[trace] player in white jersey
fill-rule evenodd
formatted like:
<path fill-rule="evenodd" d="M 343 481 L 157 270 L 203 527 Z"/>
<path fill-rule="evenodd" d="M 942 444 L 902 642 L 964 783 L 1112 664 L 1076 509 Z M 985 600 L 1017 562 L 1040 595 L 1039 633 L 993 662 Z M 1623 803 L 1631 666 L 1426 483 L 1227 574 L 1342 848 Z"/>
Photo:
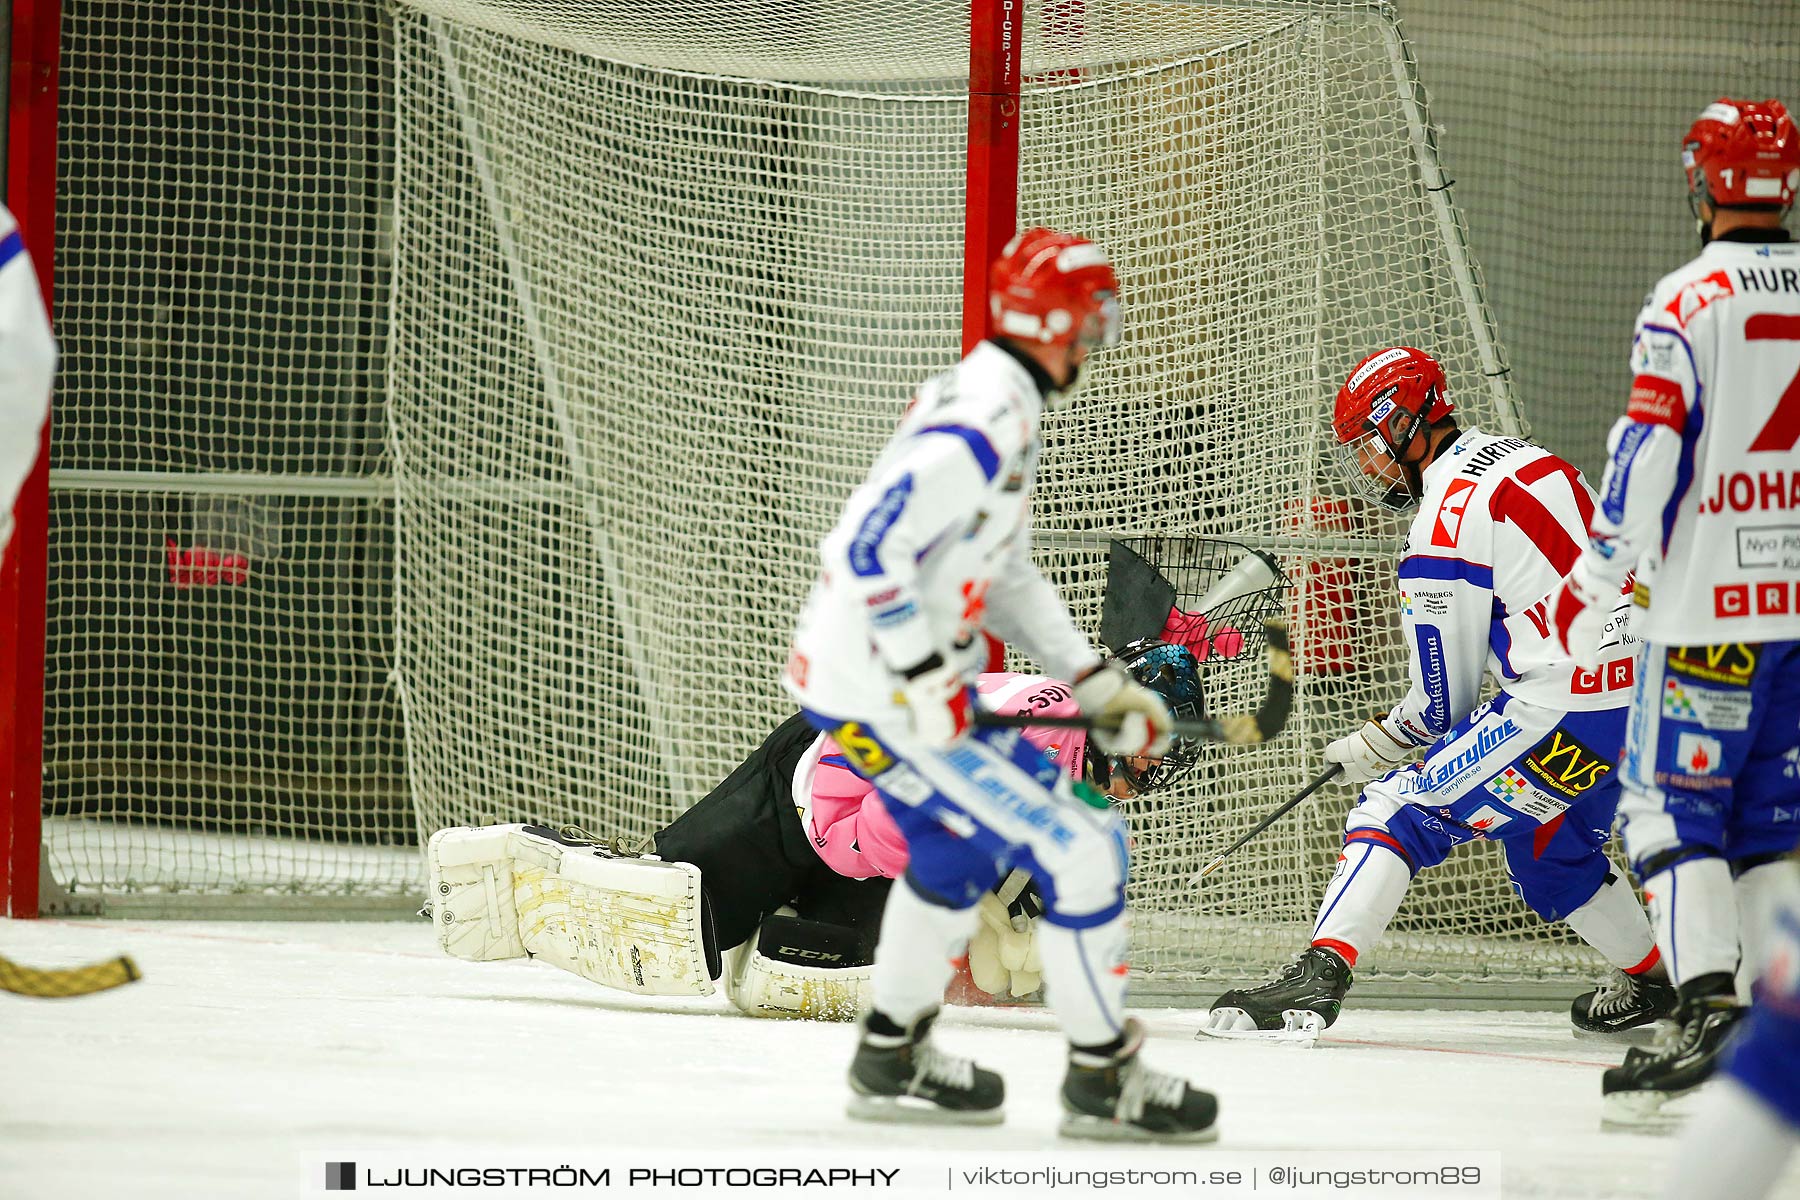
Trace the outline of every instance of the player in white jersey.
<path fill-rule="evenodd" d="M 1062 1091 L 1066 1136 L 1198 1140 L 1214 1137 L 1215 1098 L 1140 1062 L 1142 1027 L 1122 1015 L 1127 977 L 1126 838 L 1122 820 L 1100 797 L 1073 786 L 1059 766 L 1014 730 L 974 726 L 971 687 L 984 655 L 982 628 L 1034 654 L 1052 677 L 1067 679 L 1081 712 L 1120 723 L 1089 734 L 1103 753 L 1159 757 L 1170 743 L 1171 715 L 1160 696 L 1094 652 L 1030 557 L 1030 514 L 1045 410 L 1062 406 L 1090 350 L 1117 343 L 1120 322 L 1116 277 L 1103 251 L 1084 239 L 1034 227 L 1012 240 L 991 270 L 994 336 L 924 385 L 821 547 L 822 570 L 801 616 L 784 682 L 816 727 L 831 733 L 858 772 L 874 782 L 910 846 L 910 866 L 889 892 L 873 969 L 873 999 L 850 1070 L 852 1116 L 875 1120 L 998 1122 L 1005 1093 L 999 1075 L 937 1049 L 929 1033 L 955 957 L 976 927 L 978 899 L 1010 870 L 1024 867 L 1037 883 L 1046 909 L 1037 937 L 1043 981 L 1071 1045 Z"/>
<path fill-rule="evenodd" d="M 46 307 L 15 219 L 4 207 L 0 207 L 0 554 L 4 553 L 12 532 L 14 503 L 37 458 L 41 431 L 47 416 L 56 352 Z"/>
<path fill-rule="evenodd" d="M 1361 496 L 1396 511 L 1417 508 L 1397 570 L 1403 634 L 1410 651 L 1411 688 L 1392 710 L 1326 747 L 1326 759 L 1342 765 L 1346 781 L 1367 785 L 1346 821 L 1344 850 L 1319 908 L 1310 946 L 1277 980 L 1263 987 L 1226 992 L 1212 1006 L 1207 1033 L 1310 1041 L 1337 1019 L 1357 959 L 1381 937 L 1416 873 L 1441 863 L 1455 846 L 1480 838 L 1503 843 L 1514 889 L 1545 921 L 1564 921 L 1620 971 L 1612 985 L 1576 999 L 1571 1018 L 1583 1032 L 1612 1032 L 1651 1022 L 1671 1007 L 1647 920 L 1628 882 L 1610 870 L 1604 851 L 1617 801 L 1616 764 L 1633 670 L 1624 597 L 1597 666 L 1580 670 L 1551 641 L 1546 596 L 1579 553 L 1594 499 L 1575 468 L 1523 439 L 1458 429 L 1440 364 L 1418 349 L 1396 346 L 1363 359 L 1337 395 L 1333 426 L 1343 470 Z M 1497 697 L 1477 704 L 1485 671 L 1501 684 Z"/>
<path fill-rule="evenodd" d="M 1578 658 L 1592 655 L 1600 610 L 1635 570 L 1639 605 L 1633 629 L 1643 643 L 1624 763 L 1623 837 L 1651 904 L 1659 944 L 1682 999 L 1682 1036 L 1657 1054 L 1634 1053 L 1602 1083 L 1610 1120 L 1654 1120 L 1663 1100 L 1698 1085 L 1711 1071 L 1727 1031 L 1740 1015 L 1734 982 L 1742 941 L 1754 951 L 1756 930 L 1740 926 L 1739 913 L 1759 910 L 1757 894 L 1800 834 L 1800 790 L 1793 777 L 1800 737 L 1800 250 L 1781 226 L 1800 181 L 1800 134 L 1781 103 L 1726 100 L 1707 106 L 1684 139 L 1684 165 L 1703 244 L 1700 255 L 1656 284 L 1637 319 L 1631 356 L 1634 378 L 1626 414 L 1609 434 L 1609 460 L 1588 544 L 1553 601 L 1557 636 Z"/>

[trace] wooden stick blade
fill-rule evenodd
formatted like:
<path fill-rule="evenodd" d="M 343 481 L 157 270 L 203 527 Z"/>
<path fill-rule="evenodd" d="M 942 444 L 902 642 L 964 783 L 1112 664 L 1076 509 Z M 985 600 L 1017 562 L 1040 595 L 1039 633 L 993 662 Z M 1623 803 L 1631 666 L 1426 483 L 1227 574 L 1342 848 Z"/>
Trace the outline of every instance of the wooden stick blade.
<path fill-rule="evenodd" d="M 141 973 L 130 956 L 122 956 L 105 961 L 68 968 L 32 968 L 0 956 L 0 990 L 20 995 L 47 998 L 68 998 L 109 990 L 141 979 Z"/>

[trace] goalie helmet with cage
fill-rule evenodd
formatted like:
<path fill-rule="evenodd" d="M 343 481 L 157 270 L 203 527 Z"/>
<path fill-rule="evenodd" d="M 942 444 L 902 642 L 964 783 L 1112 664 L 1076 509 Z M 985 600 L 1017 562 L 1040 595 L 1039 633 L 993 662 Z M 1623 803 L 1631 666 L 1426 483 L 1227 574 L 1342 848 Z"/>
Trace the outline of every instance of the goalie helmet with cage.
<path fill-rule="evenodd" d="M 1722 98 L 1705 107 L 1683 138 L 1683 164 L 1687 179 L 1690 207 L 1698 221 L 1702 202 L 1720 208 L 1784 210 L 1790 207 L 1800 186 L 1800 133 L 1784 105 L 1778 100 L 1751 101 Z"/>
<path fill-rule="evenodd" d="M 990 280 L 990 303 L 996 334 L 1047 345 L 1078 344 L 1092 350 L 1117 344 L 1121 329 L 1117 277 L 1104 251 L 1089 240 L 1043 227 L 1031 227 L 1013 238 L 993 265 Z"/>
<path fill-rule="evenodd" d="M 1162 697 L 1175 720 L 1200 720 L 1206 717 L 1204 697 L 1197 658 L 1187 646 L 1142 638 L 1124 647 L 1116 659 L 1136 680 Z M 1106 762 L 1108 770 L 1120 773 L 1139 795 L 1167 787 L 1197 765 L 1199 741 L 1176 736 L 1161 759 L 1112 758 Z"/>
<path fill-rule="evenodd" d="M 1364 498 L 1397 512 L 1417 505 L 1423 490 L 1420 468 L 1405 461 L 1414 442 L 1430 426 L 1448 417 L 1454 409 L 1448 400 L 1445 372 L 1435 359 L 1418 349 L 1403 346 L 1389 348 L 1368 356 L 1357 365 L 1336 396 L 1333 421 L 1339 465 L 1354 490 Z"/>

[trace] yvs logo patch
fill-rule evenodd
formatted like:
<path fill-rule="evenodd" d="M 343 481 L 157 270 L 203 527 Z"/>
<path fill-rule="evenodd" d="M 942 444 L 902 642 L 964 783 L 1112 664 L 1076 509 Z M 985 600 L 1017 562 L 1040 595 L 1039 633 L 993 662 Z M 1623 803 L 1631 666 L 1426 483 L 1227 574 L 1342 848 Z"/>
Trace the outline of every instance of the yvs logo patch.
<path fill-rule="evenodd" d="M 1477 485 L 1474 480 L 1459 478 L 1452 480 L 1436 515 L 1431 540 L 1433 546 L 1454 548 L 1457 543 L 1470 495 Z"/>
<path fill-rule="evenodd" d="M 1560 728 L 1553 731 L 1527 754 L 1523 764 L 1529 772 L 1552 791 L 1566 797 L 1576 797 L 1595 786 L 1614 766 L 1610 760 L 1596 753 Z"/>
<path fill-rule="evenodd" d="M 1760 645 L 1726 644 L 1672 647 L 1668 652 L 1667 665 L 1671 672 L 1712 683 L 1744 688 L 1749 686 L 1755 673 L 1760 653 Z"/>
<path fill-rule="evenodd" d="M 867 779 L 873 779 L 894 765 L 893 755 L 872 735 L 856 722 L 848 722 L 839 726 L 833 733 L 834 738 L 857 772 Z"/>

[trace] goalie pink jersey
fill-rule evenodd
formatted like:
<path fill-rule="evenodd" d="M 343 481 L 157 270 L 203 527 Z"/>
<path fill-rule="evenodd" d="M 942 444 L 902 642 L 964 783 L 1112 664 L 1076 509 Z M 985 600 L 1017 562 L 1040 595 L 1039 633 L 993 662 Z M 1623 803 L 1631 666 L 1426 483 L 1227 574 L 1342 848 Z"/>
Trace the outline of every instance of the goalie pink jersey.
<path fill-rule="evenodd" d="M 908 864 L 907 847 L 871 783 L 854 773 L 833 738 L 820 734 L 796 766 L 793 783 L 794 800 L 813 845 L 823 861 L 837 873 L 851 878 L 898 877 Z M 1036 674 L 989 673 L 980 675 L 977 685 L 984 708 L 1003 713 L 1034 713 L 1058 717 L 1079 715 L 1068 684 Z M 1086 745 L 1085 731 L 1031 727 L 1024 732 L 1024 738 L 1064 766 L 1072 779 L 1082 779 Z"/>

